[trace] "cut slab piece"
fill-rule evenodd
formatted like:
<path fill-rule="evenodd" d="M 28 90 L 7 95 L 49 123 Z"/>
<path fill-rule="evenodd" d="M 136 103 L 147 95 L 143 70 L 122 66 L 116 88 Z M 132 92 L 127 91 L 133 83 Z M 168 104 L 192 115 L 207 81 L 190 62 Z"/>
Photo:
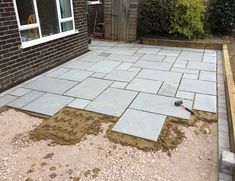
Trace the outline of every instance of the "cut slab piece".
<path fill-rule="evenodd" d="M 135 97 L 137 94 L 137 92 L 112 88 L 109 88 L 104 92 L 91 103 L 86 107 L 86 109 L 92 111 L 105 114 L 116 116 L 118 117 L 122 115 L 122 114 Z"/>
<path fill-rule="evenodd" d="M 170 82 L 175 83 L 179 83 L 181 79 L 182 73 L 170 72 L 166 71 L 150 70 L 143 69 L 138 75 L 137 77 L 139 78 L 155 80 Z"/>
<path fill-rule="evenodd" d="M 133 79 L 127 87 L 126 89 L 137 91 L 145 92 L 149 93 L 153 93 L 156 94 L 162 83 L 162 81 L 158 81 L 152 80 L 142 79 L 137 78 Z"/>
<path fill-rule="evenodd" d="M 112 84 L 112 81 L 97 79 L 93 78 L 89 78 L 87 79 L 71 89 L 64 94 L 70 96 L 74 97 L 78 97 L 79 98 L 92 100 L 94 99 L 108 87 Z"/>
<path fill-rule="evenodd" d="M 34 112 L 52 116 L 61 109 L 72 101 L 73 101 L 73 98 L 68 97 L 64 96 L 47 93 L 32 102 L 23 107 L 22 109 Z"/>
<path fill-rule="evenodd" d="M 124 71 L 120 70 L 115 70 L 113 71 L 103 78 L 106 79 L 118 81 L 129 82 L 134 78 L 137 73 L 137 72 Z"/>
<path fill-rule="evenodd" d="M 52 93 L 61 94 L 68 90 L 72 87 L 78 83 L 76 82 L 70 81 L 47 77 L 42 77 L 24 86 L 26 88 L 42 91 L 48 92 Z"/>
<path fill-rule="evenodd" d="M 216 95 L 216 83 L 214 82 L 198 80 L 184 79 L 182 79 L 179 89 L 179 90 L 191 92 L 206 94 Z"/>
<path fill-rule="evenodd" d="M 102 60 L 104 61 L 101 61 L 95 64 L 86 70 L 90 71 L 104 73 L 108 73 L 112 71 L 114 69 L 119 65 L 122 63 L 120 62 L 112 61 L 110 61 L 106 60 L 108 61 Z"/>
<path fill-rule="evenodd" d="M 79 109 L 82 109 L 86 107 L 91 101 L 82 99 L 76 99 L 67 106 L 75 108 Z"/>
<path fill-rule="evenodd" d="M 181 107 L 176 107 L 174 104 L 174 102 L 179 100 L 179 99 L 171 97 L 156 95 L 148 94 L 144 93 L 140 93 L 130 106 L 130 108 L 156 113 L 163 115 L 172 116 L 185 119 L 189 119 L 190 117 L 190 113 L 185 110 Z M 192 104 L 193 102 L 189 100 L 183 100 L 185 104 L 187 107 L 192 108 Z"/>
<path fill-rule="evenodd" d="M 138 137 L 154 141 L 157 141 L 160 134 L 162 128 L 166 119 L 166 116 L 150 113 L 145 112 L 131 109 L 128 109 L 115 125 L 112 129 L 112 131 L 114 131 L 127 134 Z"/>
<path fill-rule="evenodd" d="M 206 111 L 216 113 L 216 96 L 207 95 L 201 94 L 196 94 L 195 102 L 194 105 L 194 109 L 200 110 L 202 111 Z"/>
<path fill-rule="evenodd" d="M 0 107 L 1 107 L 9 103 L 18 98 L 18 97 L 10 95 L 4 95 L 0 97 Z"/>

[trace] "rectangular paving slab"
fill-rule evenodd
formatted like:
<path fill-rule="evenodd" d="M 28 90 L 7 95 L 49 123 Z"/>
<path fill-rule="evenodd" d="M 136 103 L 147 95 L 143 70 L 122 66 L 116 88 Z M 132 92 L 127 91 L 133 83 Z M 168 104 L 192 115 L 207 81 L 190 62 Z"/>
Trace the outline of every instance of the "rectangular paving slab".
<path fill-rule="evenodd" d="M 164 60 L 165 56 L 159 55 L 149 55 L 147 54 L 143 56 L 140 60 L 144 60 L 158 62 L 162 62 Z"/>
<path fill-rule="evenodd" d="M 139 78 L 155 80 L 164 81 L 168 82 L 179 83 L 181 79 L 182 75 L 182 73 L 170 72 L 166 71 L 152 70 L 143 69 L 137 76 Z"/>
<path fill-rule="evenodd" d="M 105 60 L 101 61 L 95 64 L 86 70 L 90 71 L 104 73 L 108 73 L 112 71 L 114 69 L 122 63 L 120 62 L 113 61 L 107 60 L 106 61 Z"/>
<path fill-rule="evenodd" d="M 137 91 L 145 92 L 150 93 L 154 93 L 155 95 L 158 91 L 158 90 L 162 84 L 162 81 L 149 80 L 145 79 L 136 78 L 132 80 L 126 88 L 127 89 Z"/>
<path fill-rule="evenodd" d="M 148 94 L 144 93 L 140 93 L 133 102 L 130 106 L 130 108 L 136 109 L 164 115 L 168 116 L 172 116 L 185 119 L 189 119 L 190 115 L 190 113 L 185 110 L 181 107 L 177 107 L 174 105 L 175 101 L 178 101 L 179 99 L 171 97 L 156 95 Z M 183 100 L 185 104 L 186 105 L 190 108 L 192 108 L 192 106 L 193 102 L 189 100 Z"/>
<path fill-rule="evenodd" d="M 66 95 L 79 98 L 92 100 L 94 99 L 108 87 L 112 84 L 112 81 L 107 80 L 103 80 L 94 78 L 89 78 L 87 79 L 71 89 L 64 94 L 65 95 Z"/>
<path fill-rule="evenodd" d="M 183 60 L 192 61 L 201 62 L 203 57 L 203 52 L 199 52 L 191 51 L 183 50 L 179 56 L 178 58 L 179 60 Z"/>
<path fill-rule="evenodd" d="M 112 54 L 106 57 L 107 60 L 119 61 L 124 62 L 132 62 L 132 63 L 137 61 L 137 60 L 141 58 L 138 56 L 124 55 L 116 54 Z"/>
<path fill-rule="evenodd" d="M 59 94 L 61 94 L 68 90 L 72 87 L 76 85 L 78 83 L 76 82 L 65 80 L 54 78 L 46 77 L 42 77 L 38 79 L 37 80 L 30 83 L 24 86 L 26 88 L 42 91 L 47 92 Z"/>
<path fill-rule="evenodd" d="M 143 60 L 140 60 L 134 64 L 133 67 L 138 67 L 147 69 L 151 69 L 162 70 L 169 71 L 171 68 L 173 64 L 172 63 L 160 62 L 147 61 Z"/>
<path fill-rule="evenodd" d="M 22 96 L 31 91 L 30 89 L 20 88 L 17 89 L 9 93 L 10 94 L 16 96 Z"/>
<path fill-rule="evenodd" d="M 182 79 L 181 84 L 180 82 L 179 90 L 191 92 L 206 94 L 216 95 L 216 83 L 214 82 L 208 81 L 196 80 L 186 79 Z"/>
<path fill-rule="evenodd" d="M 111 72 L 106 76 L 103 78 L 106 79 L 117 81 L 129 82 L 134 78 L 137 73 L 137 72 L 124 71 L 120 70 L 115 70 Z"/>
<path fill-rule="evenodd" d="M 162 128 L 166 119 L 166 116 L 150 113 L 145 112 L 131 109 L 128 109 L 124 114 L 114 126 L 112 129 L 112 131 L 123 133 L 134 136 L 146 139 L 148 140 L 157 141 L 160 134 Z"/>
<path fill-rule="evenodd" d="M 74 99 L 69 97 L 53 94 L 47 93 L 32 102 L 23 107 L 24 110 L 27 110 L 33 112 L 40 113 L 46 115 L 52 116 L 61 109 L 68 104 L 74 100 Z"/>
<path fill-rule="evenodd" d="M 0 97 L 0 107 L 1 107 L 11 102 L 16 99 L 18 98 L 16 96 L 8 95 L 4 95 Z"/>
<path fill-rule="evenodd" d="M 65 73 L 60 76 L 59 77 L 59 78 L 64 79 L 75 81 L 82 81 L 89 77 L 89 76 L 93 74 L 93 72 L 84 71 L 80 70 L 71 70 Z"/>
<path fill-rule="evenodd" d="M 84 109 L 86 109 L 92 111 L 109 115 L 117 116 L 118 117 L 122 115 L 122 114 L 132 101 L 135 97 L 137 94 L 137 92 L 112 88 L 109 88 L 105 91 L 91 103 Z"/>
<path fill-rule="evenodd" d="M 63 65 L 63 67 L 74 69 L 83 70 L 85 70 L 95 64 L 92 62 L 88 62 L 76 60 L 76 61 L 69 62 Z"/>
<path fill-rule="evenodd" d="M 216 64 L 201 62 L 189 62 L 187 66 L 187 68 L 191 69 L 195 69 L 209 71 L 216 71 Z"/>

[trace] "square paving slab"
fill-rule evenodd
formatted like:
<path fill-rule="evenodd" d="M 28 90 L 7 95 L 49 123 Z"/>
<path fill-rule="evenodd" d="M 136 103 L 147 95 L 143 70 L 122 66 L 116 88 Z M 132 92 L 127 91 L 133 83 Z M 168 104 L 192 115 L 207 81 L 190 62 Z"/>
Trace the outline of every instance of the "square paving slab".
<path fill-rule="evenodd" d="M 162 82 L 160 81 L 149 80 L 145 79 L 135 78 L 135 80 L 134 78 L 126 88 L 127 89 L 137 91 L 139 91 L 143 92 L 152 93 L 156 94 L 158 90 L 162 84 Z"/>
<path fill-rule="evenodd" d="M 89 77 L 89 76 L 93 74 L 93 72 L 84 71 L 80 70 L 71 70 L 65 73 L 60 76 L 59 77 L 59 78 L 64 79 L 76 81 L 82 81 Z"/>
<path fill-rule="evenodd" d="M 216 106 L 217 108 L 216 101 L 216 96 L 207 95 L 201 94 L 196 94 L 195 102 L 194 105 L 194 109 L 205 111 L 216 113 Z"/>
<path fill-rule="evenodd" d="M 128 109 L 115 125 L 112 129 L 112 131 L 123 133 L 142 138 L 154 141 L 157 141 L 166 118 L 166 116 L 150 113 L 145 112 L 131 109 Z"/>
<path fill-rule="evenodd" d="M 93 78 L 89 78 L 87 79 L 71 89 L 64 94 L 66 95 L 79 98 L 92 100 L 94 99 L 100 94 L 108 87 L 112 84 L 112 81 L 106 80 L 97 79 Z"/>
<path fill-rule="evenodd" d="M 179 90 L 191 92 L 206 94 L 216 95 L 216 83 L 214 82 L 208 81 L 196 80 L 186 79 L 182 79 L 181 83 L 180 84 Z"/>
<path fill-rule="evenodd" d="M 179 99 L 171 97 L 156 95 L 148 94 L 144 93 L 140 93 L 130 106 L 130 108 L 136 109 L 164 115 L 168 116 L 172 116 L 185 119 L 189 119 L 190 115 L 190 113 L 185 110 L 181 107 L 177 107 L 174 105 L 175 101 L 178 101 Z M 193 108 L 192 107 L 193 102 L 189 100 L 184 100 L 185 106 L 186 104 L 189 108 Z"/>
<path fill-rule="evenodd" d="M 109 115 L 117 116 L 118 117 L 122 115 L 122 114 L 132 101 L 135 97 L 137 94 L 137 92 L 112 88 L 109 88 L 104 92 L 97 98 L 84 109 L 86 109 L 92 111 Z"/>
<path fill-rule="evenodd" d="M 68 97 L 54 94 L 47 93 L 32 102 L 23 107 L 24 110 L 27 110 L 33 112 L 40 113 L 46 115 L 52 116 L 53 115 L 61 109 L 68 104 L 73 101 L 73 98 Z"/>
<path fill-rule="evenodd" d="M 42 77 L 38 79 L 37 80 L 30 83 L 24 86 L 26 88 L 42 91 L 53 93 L 61 94 L 68 90 L 77 84 L 77 82 L 76 82 L 65 80 L 54 78 L 46 77 Z"/>

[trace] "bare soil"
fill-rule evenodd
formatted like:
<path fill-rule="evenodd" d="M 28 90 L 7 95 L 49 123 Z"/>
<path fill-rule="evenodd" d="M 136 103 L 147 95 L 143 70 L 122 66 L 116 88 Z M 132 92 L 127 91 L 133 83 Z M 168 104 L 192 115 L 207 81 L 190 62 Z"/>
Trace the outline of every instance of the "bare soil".
<path fill-rule="evenodd" d="M 177 128 L 183 133 L 185 137 L 179 145 L 171 151 L 171 157 L 161 150 L 157 151 L 144 151 L 132 146 L 125 146 L 109 140 L 106 134 L 114 123 L 112 122 L 102 121 L 99 130 L 93 134 L 87 134 L 80 139 L 79 143 L 68 145 L 52 144 L 51 140 L 47 140 L 34 141 L 30 139 L 30 133 L 43 125 L 45 120 L 35 117 L 30 116 L 24 113 L 11 109 L 3 111 L 0 115 L 0 176 L 1 180 L 21 180 L 25 181 L 40 180 L 59 180 L 63 181 L 68 180 L 123 180 L 127 181 L 136 180 L 141 180 L 145 181 L 152 180 L 162 181 L 165 180 L 170 181 L 174 180 L 187 181 L 199 181 L 203 180 L 212 181 L 217 180 L 218 176 L 217 143 L 217 122 L 206 123 L 211 132 L 199 132 L 200 125 L 205 122 L 196 123 L 197 126 L 188 126 L 181 124 L 177 124 Z M 60 112 L 57 116 L 65 113 Z"/>

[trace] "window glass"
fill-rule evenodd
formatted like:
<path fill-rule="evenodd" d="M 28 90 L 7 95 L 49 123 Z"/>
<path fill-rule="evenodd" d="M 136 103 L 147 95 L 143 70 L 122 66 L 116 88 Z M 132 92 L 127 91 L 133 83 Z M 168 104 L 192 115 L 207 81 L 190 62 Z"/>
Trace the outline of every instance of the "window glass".
<path fill-rule="evenodd" d="M 37 0 L 38 13 L 39 15 L 41 30 L 43 38 L 44 37 L 49 35 L 53 35 L 54 34 L 59 33 L 59 28 L 58 17 L 57 13 L 56 0 Z"/>
<path fill-rule="evenodd" d="M 16 3 L 18 11 L 20 24 L 23 25 L 31 24 L 36 23 L 35 11 L 34 10 L 33 0 L 16 0 Z"/>
<path fill-rule="evenodd" d="M 24 30 L 20 32 L 21 36 L 22 43 L 23 42 L 29 41 L 32 40 L 40 38 L 39 37 L 39 33 L 38 28 L 33 29 L 25 30 Z"/>
<path fill-rule="evenodd" d="M 73 16 L 71 14 L 71 5 L 70 0 L 60 0 L 60 6 L 61 14 L 61 18 L 65 18 Z"/>
<path fill-rule="evenodd" d="M 68 21 L 68 22 L 61 23 L 61 26 L 62 32 L 68 31 L 73 29 L 73 25 L 72 21 Z"/>

